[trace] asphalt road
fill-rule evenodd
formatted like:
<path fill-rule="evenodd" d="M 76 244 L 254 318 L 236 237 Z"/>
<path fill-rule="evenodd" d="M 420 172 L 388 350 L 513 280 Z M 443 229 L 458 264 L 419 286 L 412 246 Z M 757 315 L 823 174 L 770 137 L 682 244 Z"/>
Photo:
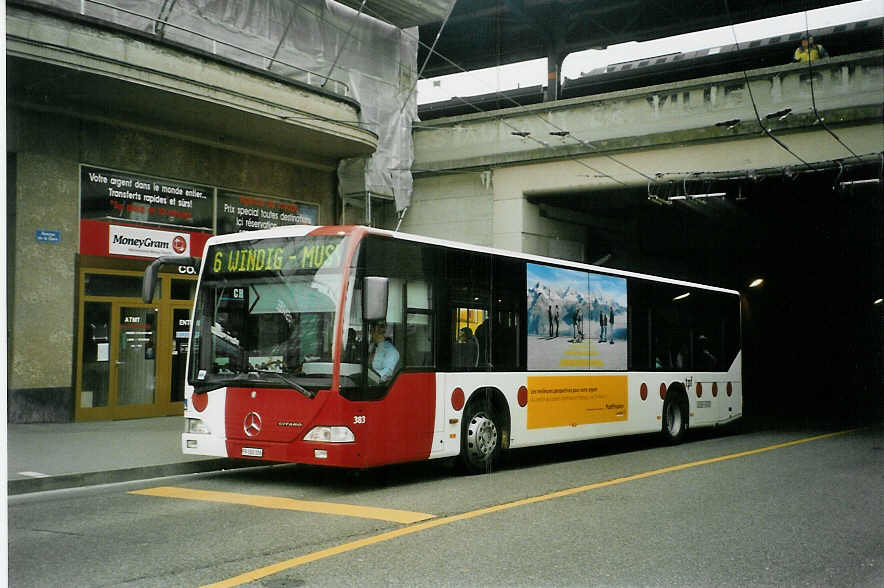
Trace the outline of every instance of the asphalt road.
<path fill-rule="evenodd" d="M 463 476 L 438 463 L 413 464 L 356 474 L 289 465 L 9 497 L 9 580 L 11 586 L 198 586 L 210 584 L 261 586 L 578 586 L 884 586 L 883 427 L 846 432 L 795 430 L 696 435 L 686 444 L 672 448 L 647 437 L 517 451 L 499 470 L 483 476 Z"/>

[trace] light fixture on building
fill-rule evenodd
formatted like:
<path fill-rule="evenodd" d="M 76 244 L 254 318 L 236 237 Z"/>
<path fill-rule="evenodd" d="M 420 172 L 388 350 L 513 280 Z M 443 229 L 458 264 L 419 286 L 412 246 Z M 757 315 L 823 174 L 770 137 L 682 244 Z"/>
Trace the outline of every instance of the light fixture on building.
<path fill-rule="evenodd" d="M 530 132 L 524 131 L 512 131 L 511 134 L 517 136 L 524 138 L 530 135 Z"/>
<path fill-rule="evenodd" d="M 750 282 L 749 284 L 749 288 L 757 288 L 764 284 L 764 279 L 762 278 L 757 278 Z"/>
<path fill-rule="evenodd" d="M 741 123 L 741 119 L 732 119 L 730 120 L 717 122 L 715 126 L 721 127 L 725 127 L 729 130 L 735 128 L 737 124 Z"/>
<path fill-rule="evenodd" d="M 881 305 L 883 302 L 884 304 L 884 298 L 879 298 L 874 301 L 874 305 Z"/>
<path fill-rule="evenodd" d="M 840 182 L 840 187 L 842 188 L 851 186 L 879 184 L 880 180 L 877 178 L 873 178 L 871 179 L 857 180 Z"/>
<path fill-rule="evenodd" d="M 611 260 L 612 254 L 613 253 L 607 253 L 598 259 L 594 261 L 591 265 L 600 266 L 604 265 L 606 263 Z"/>
<path fill-rule="evenodd" d="M 673 298 L 673 301 L 678 301 L 683 300 L 689 297 L 691 294 L 690 292 L 686 292 Z"/>
<path fill-rule="evenodd" d="M 548 134 L 561 137 L 565 137 L 571 134 L 569 133 L 571 132 L 564 130 L 560 131 L 553 131 Z"/>
<path fill-rule="evenodd" d="M 669 200 L 661 198 L 655 195 L 649 195 L 647 200 L 657 205 L 666 206 L 670 206 L 673 204 Z"/>
<path fill-rule="evenodd" d="M 765 120 L 769 120 L 775 118 L 779 120 L 784 120 L 792 111 L 792 109 L 787 107 L 781 110 L 771 113 L 770 113 L 765 116 Z"/>
<path fill-rule="evenodd" d="M 685 195 L 679 195 L 668 198 L 669 201 L 680 201 L 700 199 L 710 198 L 717 197 L 725 197 L 727 193 L 723 192 L 716 192 L 714 193 L 708 193 Z"/>

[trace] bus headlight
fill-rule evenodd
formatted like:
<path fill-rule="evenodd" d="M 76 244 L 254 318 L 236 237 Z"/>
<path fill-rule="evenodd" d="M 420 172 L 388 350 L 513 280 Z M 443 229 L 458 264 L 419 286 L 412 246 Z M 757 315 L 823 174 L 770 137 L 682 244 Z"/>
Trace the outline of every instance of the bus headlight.
<path fill-rule="evenodd" d="M 185 433 L 194 434 L 210 434 L 210 431 L 208 427 L 205 422 L 200 419 L 190 418 L 185 418 Z"/>
<path fill-rule="evenodd" d="M 303 439 L 305 441 L 316 442 L 339 443 L 355 442 L 355 436 L 349 428 L 344 426 L 318 426 L 311 429 Z"/>

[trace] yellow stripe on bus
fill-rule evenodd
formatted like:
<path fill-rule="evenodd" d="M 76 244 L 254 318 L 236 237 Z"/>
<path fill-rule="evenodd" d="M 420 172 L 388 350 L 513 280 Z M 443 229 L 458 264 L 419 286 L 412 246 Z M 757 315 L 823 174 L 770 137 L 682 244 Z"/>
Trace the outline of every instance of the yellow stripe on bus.
<path fill-rule="evenodd" d="M 356 505 L 298 500 L 285 498 L 173 487 L 157 487 L 142 490 L 130 491 L 131 494 L 242 505 L 263 508 L 337 515 L 380 520 L 405 524 L 409 524 L 433 518 L 436 515 L 408 511 Z"/>
<path fill-rule="evenodd" d="M 577 360 L 565 359 L 560 360 L 560 367 L 600 367 L 604 366 L 604 361 L 594 359 L 590 360 L 586 359 Z"/>

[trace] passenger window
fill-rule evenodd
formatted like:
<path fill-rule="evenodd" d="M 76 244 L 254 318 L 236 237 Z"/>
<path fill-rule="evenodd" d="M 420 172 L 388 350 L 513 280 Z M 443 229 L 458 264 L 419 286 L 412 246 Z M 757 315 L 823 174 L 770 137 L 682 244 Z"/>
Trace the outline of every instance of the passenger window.
<path fill-rule="evenodd" d="M 446 357 L 442 367 L 463 371 L 479 369 L 487 369 L 489 362 L 488 352 L 490 343 L 490 335 L 488 323 L 491 293 L 491 262 L 489 256 L 468 251 L 449 250 L 445 251 L 444 294 L 447 311 L 441 319 L 440 332 L 445 338 L 444 344 Z"/>
<path fill-rule="evenodd" d="M 480 350 L 479 341 L 476 334 L 480 326 L 484 323 L 486 316 L 485 310 L 477 308 L 455 308 L 455 316 L 451 323 L 453 327 L 452 331 L 449 335 L 449 339 L 453 345 L 452 354 L 454 368 L 465 371 L 472 370 L 478 367 Z"/>
<path fill-rule="evenodd" d="M 404 365 L 408 367 L 428 367 L 433 365 L 432 300 L 432 287 L 425 279 L 409 280 L 406 284 L 405 358 Z"/>

